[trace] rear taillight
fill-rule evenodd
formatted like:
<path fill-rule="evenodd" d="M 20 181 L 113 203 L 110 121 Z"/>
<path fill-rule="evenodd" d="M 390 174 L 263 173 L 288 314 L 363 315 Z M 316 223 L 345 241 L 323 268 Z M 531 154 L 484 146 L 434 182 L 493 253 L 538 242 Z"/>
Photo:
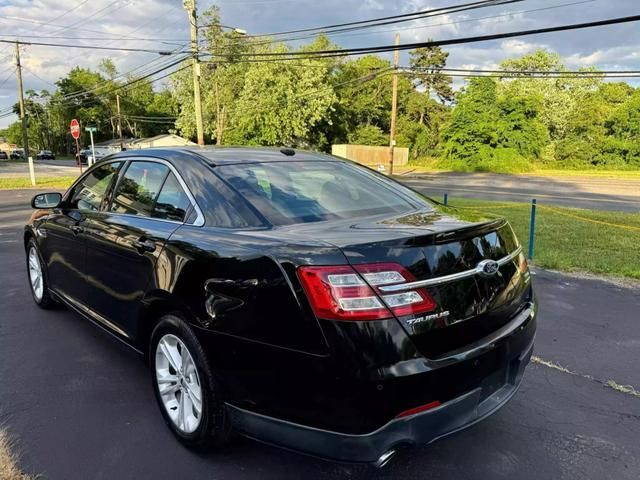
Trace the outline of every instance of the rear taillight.
<path fill-rule="evenodd" d="M 421 313 L 434 310 L 436 305 L 432 297 L 425 291 L 415 290 L 392 294 L 381 294 L 377 286 L 395 284 L 416 280 L 402 265 L 391 263 L 383 264 L 364 264 L 353 267 L 346 265 L 339 266 L 299 267 L 299 277 L 316 316 L 325 319 L 363 321 L 390 318 L 394 314 L 400 316 Z"/>

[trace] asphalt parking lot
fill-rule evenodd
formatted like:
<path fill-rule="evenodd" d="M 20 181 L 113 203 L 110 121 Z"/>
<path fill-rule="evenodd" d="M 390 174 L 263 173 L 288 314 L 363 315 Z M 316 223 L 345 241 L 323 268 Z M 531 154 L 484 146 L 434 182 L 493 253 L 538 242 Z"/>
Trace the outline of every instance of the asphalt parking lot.
<path fill-rule="evenodd" d="M 28 203 L 34 191 L 0 191 L 0 410 L 0 422 L 14 437 L 22 469 L 46 479 L 135 479 L 145 478 L 260 479 L 340 478 L 357 479 L 397 478 L 410 479 L 640 479 L 640 397 L 605 386 L 610 381 L 640 389 L 640 289 L 625 288 L 597 280 L 582 280 L 550 272 L 536 271 L 535 280 L 540 302 L 539 328 L 535 355 L 550 365 L 535 363 L 529 366 L 520 391 L 503 410 L 476 426 L 434 444 L 402 452 L 382 471 L 363 466 L 334 464 L 280 450 L 245 439 L 237 439 L 231 447 L 219 452 L 193 453 L 180 446 L 163 424 L 153 396 L 149 374 L 139 357 L 72 312 L 61 309 L 44 313 L 30 301 L 20 229 L 29 214 Z M 552 367 L 553 363 L 568 368 L 571 372 Z"/>

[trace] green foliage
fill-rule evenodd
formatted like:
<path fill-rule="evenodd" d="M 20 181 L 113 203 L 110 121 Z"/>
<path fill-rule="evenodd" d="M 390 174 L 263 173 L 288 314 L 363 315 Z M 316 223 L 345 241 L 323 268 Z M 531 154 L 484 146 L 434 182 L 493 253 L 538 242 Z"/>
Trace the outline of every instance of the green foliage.
<path fill-rule="evenodd" d="M 474 78 L 469 83 L 467 90 L 459 96 L 458 103 L 443 134 L 446 159 L 441 166 L 469 171 L 521 172 L 531 170 L 533 165 L 526 159 L 539 157 L 547 140 L 547 130 L 538 118 L 540 110 L 540 100 L 535 96 L 521 97 L 509 95 L 499 95 L 497 83 L 491 78 Z"/>
<path fill-rule="evenodd" d="M 605 83 L 601 77 L 575 78 L 527 77 L 527 72 L 567 71 L 559 55 L 542 50 L 502 62 L 503 69 L 517 71 L 519 79 L 510 74 L 500 78 L 473 78 L 454 96 L 451 77 L 441 74 L 449 55 L 438 46 L 409 51 L 412 73 L 398 75 L 398 96 L 396 134 L 397 146 L 409 148 L 411 163 L 468 171 L 526 172 L 534 168 L 640 169 L 640 92 L 625 83 Z M 265 60 L 264 54 L 289 52 L 306 53 L 337 48 L 324 34 L 297 48 L 266 38 L 249 37 L 221 27 L 219 8 L 214 6 L 202 13 L 200 79 L 205 141 L 214 144 L 285 145 L 329 151 L 333 143 L 352 143 L 385 146 L 389 143 L 393 67 L 389 61 L 373 54 L 354 58 L 326 57 Z M 141 138 L 171 131 L 195 140 L 196 132 L 192 68 L 181 68 L 169 78 L 169 86 L 145 80 L 125 88 L 117 88 L 136 77 L 121 78 L 113 61 L 105 58 L 95 70 L 75 67 L 57 81 L 55 92 L 26 90 L 25 94 L 30 150 L 49 149 L 59 153 L 74 151 L 75 145 L 69 134 L 69 120 L 76 117 L 83 126 L 97 126 L 96 141 L 117 137 L 116 89 L 119 96 L 123 135 Z M 22 144 L 20 124 L 16 122 L 0 133 L 11 143 Z M 88 144 L 87 134 L 82 130 L 81 144 Z M 191 59 L 186 59 L 183 67 L 191 67 Z"/>
<path fill-rule="evenodd" d="M 373 125 L 364 125 L 359 127 L 349 135 L 349 143 L 359 145 L 364 145 L 383 146 L 389 144 L 389 136 L 383 132 L 380 127 Z"/>
<path fill-rule="evenodd" d="M 442 73 L 440 69 L 445 68 L 449 53 L 444 51 L 438 46 L 418 48 L 410 52 L 410 66 L 417 72 L 413 78 L 415 85 L 425 92 L 427 97 L 434 93 L 442 102 L 453 100 L 452 78 Z"/>

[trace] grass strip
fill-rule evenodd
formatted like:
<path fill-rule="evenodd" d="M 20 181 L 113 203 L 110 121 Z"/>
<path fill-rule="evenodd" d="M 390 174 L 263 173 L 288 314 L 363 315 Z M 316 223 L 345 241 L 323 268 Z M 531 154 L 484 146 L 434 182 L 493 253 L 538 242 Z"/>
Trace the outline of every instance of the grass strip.
<path fill-rule="evenodd" d="M 568 208 L 559 207 L 547 208 L 542 204 L 537 213 L 533 263 L 539 267 L 572 272 L 586 272 L 621 277 L 640 279 L 640 213 L 634 213 Z M 464 212 L 471 208 L 482 212 L 505 217 L 509 220 L 526 251 L 528 250 L 530 215 L 530 205 L 525 203 L 496 202 L 453 198 L 449 197 L 450 207 L 465 207 Z"/>
<path fill-rule="evenodd" d="M 48 187 L 55 188 L 60 188 L 64 189 L 68 188 L 77 177 L 69 176 L 63 177 L 36 177 L 36 187 L 31 186 L 31 181 L 29 177 L 18 177 L 0 178 L 0 189 L 12 189 L 35 188 L 44 188 Z"/>

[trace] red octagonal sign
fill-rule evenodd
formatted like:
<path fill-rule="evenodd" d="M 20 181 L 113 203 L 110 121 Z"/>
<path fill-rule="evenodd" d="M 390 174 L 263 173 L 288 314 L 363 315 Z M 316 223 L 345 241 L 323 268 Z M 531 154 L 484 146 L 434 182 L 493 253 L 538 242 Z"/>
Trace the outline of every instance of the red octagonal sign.
<path fill-rule="evenodd" d="M 78 139 L 80 135 L 80 127 L 79 123 L 77 119 L 72 119 L 70 126 L 71 135 L 72 135 L 74 139 Z"/>

